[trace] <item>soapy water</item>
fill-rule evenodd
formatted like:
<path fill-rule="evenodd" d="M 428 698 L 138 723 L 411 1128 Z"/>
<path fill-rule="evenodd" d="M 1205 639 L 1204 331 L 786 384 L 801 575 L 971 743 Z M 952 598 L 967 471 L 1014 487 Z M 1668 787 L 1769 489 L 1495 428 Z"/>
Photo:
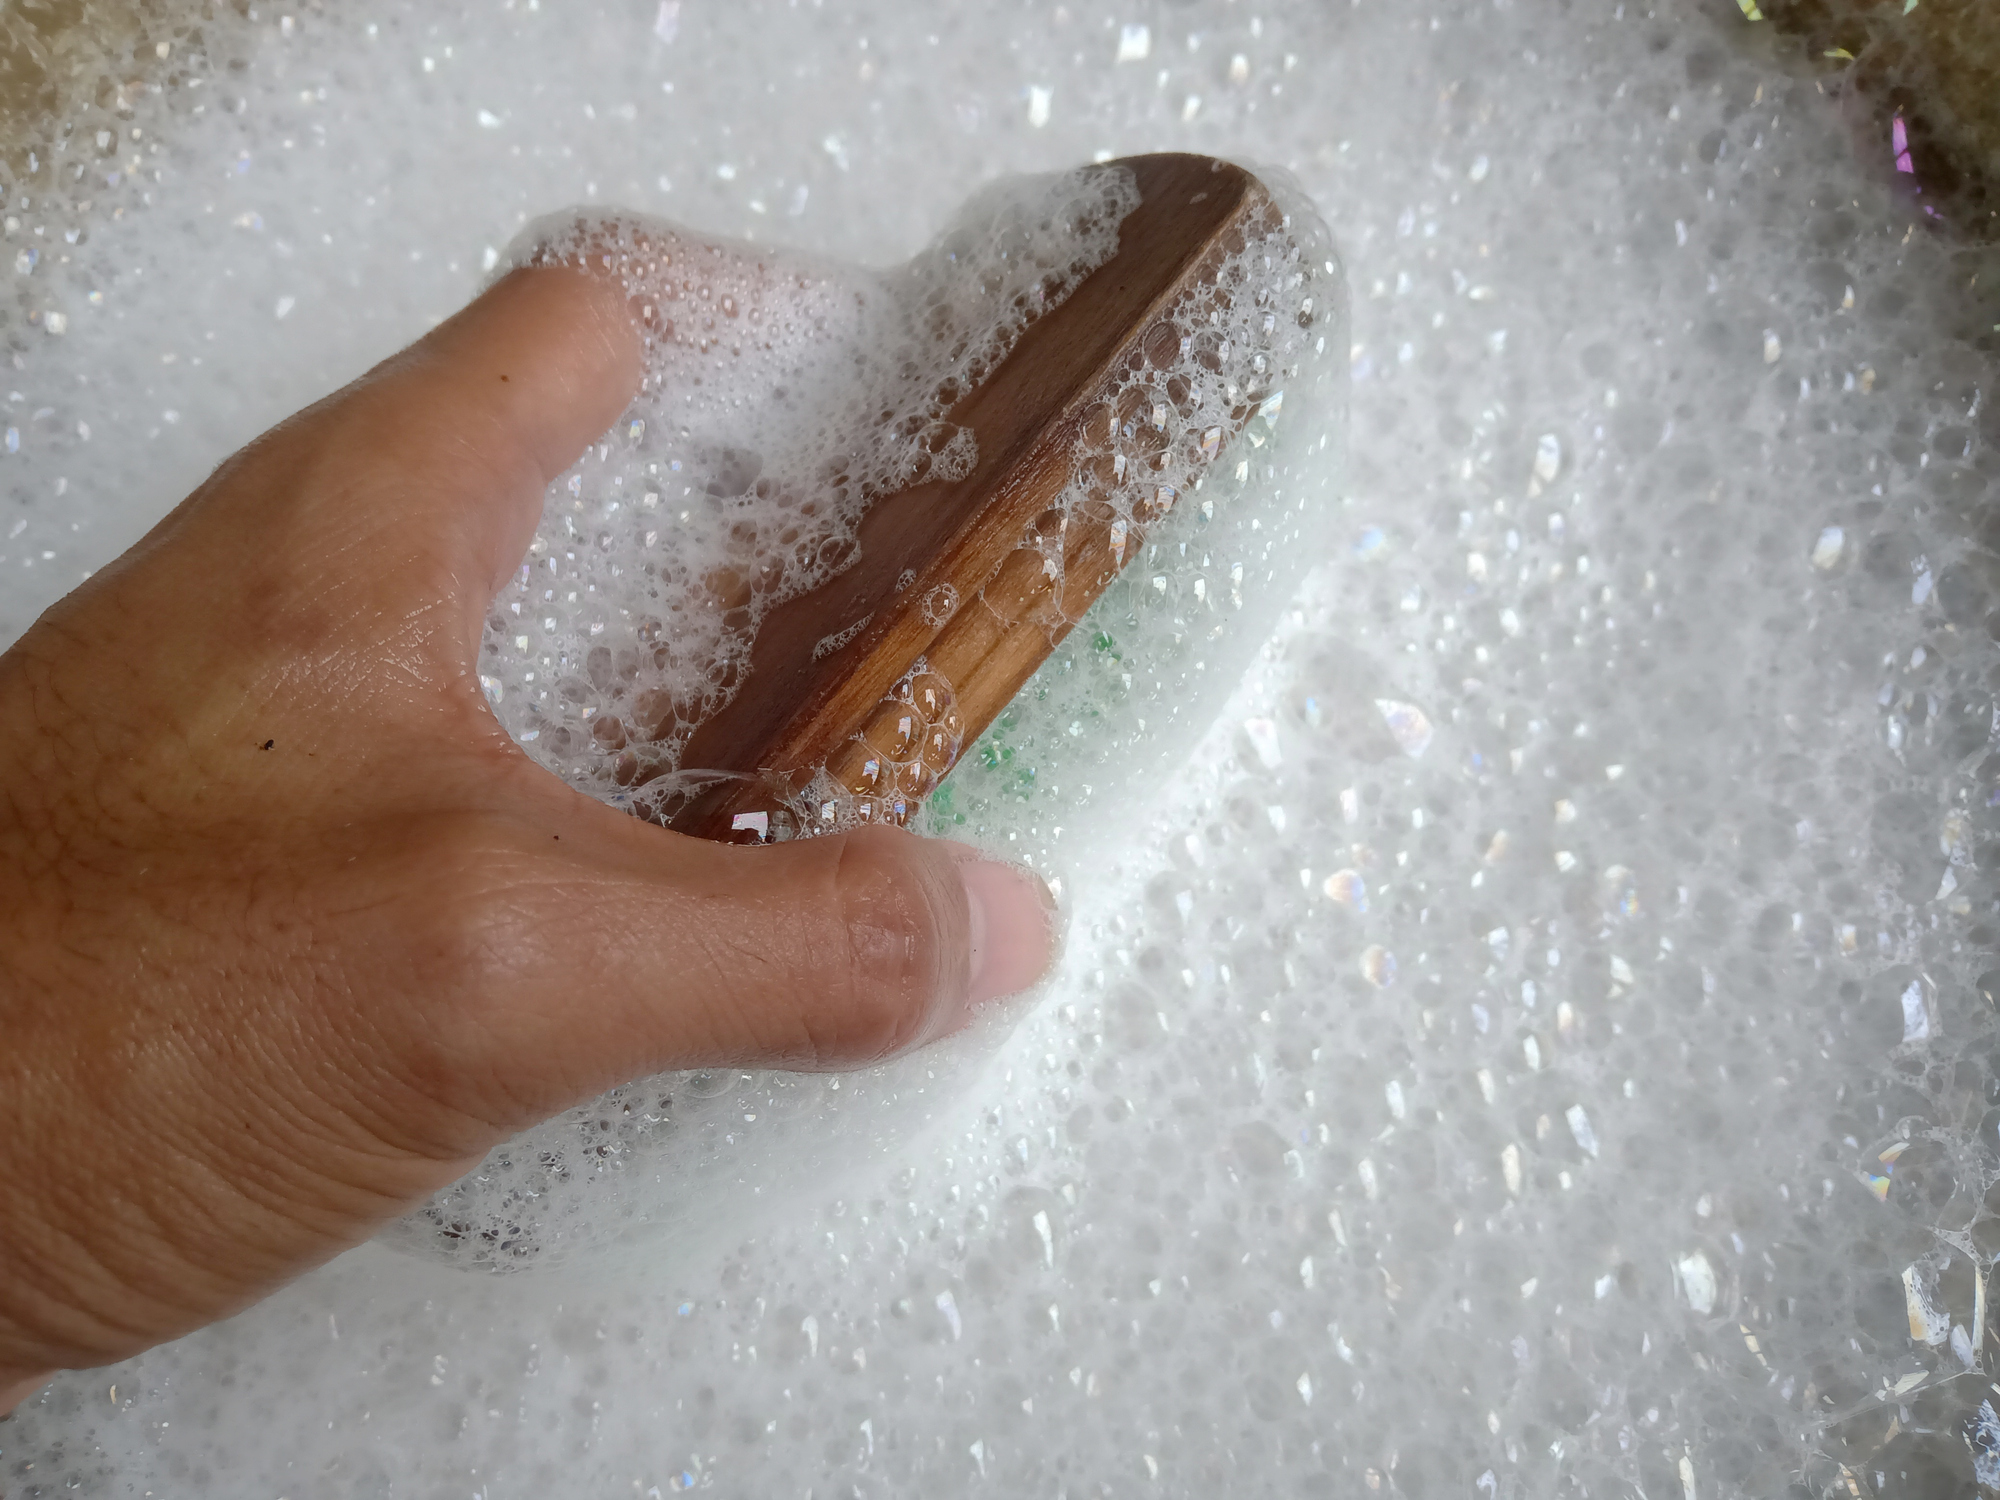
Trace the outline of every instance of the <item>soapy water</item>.
<path fill-rule="evenodd" d="M 458 1276 L 368 1247 L 229 1323 L 105 1372 L 64 1377 L 0 1428 L 8 1493 L 251 1495 L 814 1493 L 1942 1496 L 1995 1488 L 1996 1035 L 1993 678 L 1994 274 L 1899 194 L 1890 138 L 1860 161 L 1834 102 L 1761 51 L 1755 23 L 1667 7 L 1139 4 L 1124 12 L 701 7 L 270 14 L 244 29 L 243 70 L 81 117 L 61 169 L 92 163 L 92 192 L 9 180 L 7 253 L 40 252 L 10 284 L 1 605 L 11 630 L 118 548 L 223 452 L 406 339 L 469 295 L 500 220 L 592 198 L 872 265 L 908 256 L 979 180 L 1166 147 L 1284 163 L 1335 222 L 1353 290 L 1353 454 L 1305 589 L 1265 604 L 1263 649 L 1233 698 L 1179 657 L 1102 741 L 1146 731 L 1131 764 L 1182 763 L 1128 801 L 1123 753 L 1099 762 L 1084 714 L 999 722 L 925 806 L 925 822 L 1031 856 L 1063 881 L 1072 936 L 1033 1012 L 907 1073 L 811 1081 L 891 1142 L 834 1188 L 796 1188 L 755 1238 L 630 1251 L 638 1266 L 509 1278 Z M 1022 711 L 1122 688 L 1120 656 L 1173 634 L 1132 571 L 1129 627 L 1071 632 Z M 730 1135 L 774 1083 L 715 1074 L 684 1089 L 697 1129 Z M 1283 519 L 1271 491 L 1211 527 Z"/>
<path fill-rule="evenodd" d="M 858 558 L 858 522 L 872 499 L 930 478 L 963 478 L 977 457 L 974 433 L 947 420 L 1036 318 L 1049 315 L 1117 247 L 1118 227 L 1139 201 L 1129 169 L 1099 167 L 987 188 L 926 252 L 890 274 L 861 272 L 617 215 L 562 216 L 530 227 L 504 264 L 584 263 L 621 279 L 645 334 L 645 385 L 629 412 L 550 489 L 542 524 L 515 581 L 496 598 L 481 656 L 482 683 L 502 722 L 534 758 L 579 789 L 661 823 L 719 774 L 681 761 L 683 745 L 739 688 L 765 611 L 836 576 Z M 1077 675 L 1075 656 L 1058 657 L 1028 684 L 1006 732 L 1073 741 L 1108 784 L 1063 799 L 1077 829 L 1144 794 L 1147 757 L 1163 766 L 1190 747 L 1171 732 L 1195 695 L 1176 679 L 1192 671 L 1233 682 L 1326 538 L 1345 409 L 1345 291 L 1325 226 L 1275 172 L 1276 185 L 1173 306 L 1141 331 L 1141 350 L 1079 424 L 1067 483 L 975 598 L 924 602 L 940 626 L 963 610 L 1041 621 L 1055 643 L 1076 624 L 1117 671 Z M 383 1236 L 386 1243 L 484 1270 L 547 1268 L 608 1245 L 666 1248 L 759 1218 L 760 1204 L 823 1181 L 927 1121 L 941 1066 L 954 1078 L 1002 1032 L 991 1024 L 961 1042 L 842 1081 L 784 1074 L 672 1073 L 628 1084 L 522 1134 Z M 950 681 L 919 659 L 829 763 L 773 788 L 772 810 L 737 814 L 736 829 L 760 840 L 916 821 L 933 790 L 948 807 L 965 730 Z M 1124 577 L 1087 615 L 1065 616 L 1064 531 L 1089 519 L 1108 527 Z M 1015 852 L 1055 874 L 1062 860 L 1033 848 Z M 1037 774 L 1080 771 L 1044 755 Z"/>

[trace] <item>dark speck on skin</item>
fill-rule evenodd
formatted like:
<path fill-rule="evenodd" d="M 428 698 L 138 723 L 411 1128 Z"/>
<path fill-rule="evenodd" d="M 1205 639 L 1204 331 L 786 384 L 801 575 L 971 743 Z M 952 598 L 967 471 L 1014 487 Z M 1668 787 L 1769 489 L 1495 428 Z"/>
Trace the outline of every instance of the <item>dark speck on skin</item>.
<path fill-rule="evenodd" d="M 275 739 L 265 741 L 261 748 L 263 751 L 268 751 L 274 748 Z"/>

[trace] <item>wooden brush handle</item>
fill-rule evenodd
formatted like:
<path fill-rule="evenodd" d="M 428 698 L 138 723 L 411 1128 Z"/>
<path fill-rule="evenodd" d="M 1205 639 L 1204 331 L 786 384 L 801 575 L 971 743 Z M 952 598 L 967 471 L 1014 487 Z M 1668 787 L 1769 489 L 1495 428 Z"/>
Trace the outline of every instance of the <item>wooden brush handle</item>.
<path fill-rule="evenodd" d="M 1133 173 L 1141 201 L 1120 226 L 1118 251 L 1057 306 L 1029 325 L 1007 358 L 947 419 L 973 431 L 979 455 L 973 472 L 957 482 L 920 484 L 876 500 L 860 523 L 858 561 L 827 583 L 774 608 L 759 627 L 746 680 L 734 698 L 690 736 L 680 763 L 689 770 L 730 773 L 693 786 L 659 817 L 678 832 L 754 843 L 799 832 L 789 807 L 822 766 L 849 795 L 854 818 L 902 824 L 1141 547 L 1143 528 L 1165 516 L 1180 496 L 1104 459 L 1104 473 L 1088 475 L 1084 502 L 1055 508 L 1077 476 L 1079 451 L 1107 451 L 1115 434 L 1166 430 L 1151 403 L 1176 400 L 1166 371 L 1186 358 L 1191 328 L 1174 320 L 1182 301 L 1254 235 L 1276 228 L 1277 213 L 1261 183 L 1240 168 L 1208 158 L 1179 154 L 1136 157 L 1106 165 Z M 1246 400 L 1193 443 L 1210 459 L 1256 408 Z"/>

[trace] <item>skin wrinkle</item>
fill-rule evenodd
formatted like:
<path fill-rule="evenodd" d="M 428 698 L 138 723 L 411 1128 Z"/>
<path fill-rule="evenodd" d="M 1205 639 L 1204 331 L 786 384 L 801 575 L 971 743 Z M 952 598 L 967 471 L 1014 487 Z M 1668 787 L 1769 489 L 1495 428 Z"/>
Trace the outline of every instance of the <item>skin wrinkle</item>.
<path fill-rule="evenodd" d="M 477 1157 L 461 1140 L 445 1140 L 447 1122 L 464 1127 L 463 1114 L 444 1101 L 421 1095 L 409 1070 L 413 1033 L 431 1029 L 433 1013 L 425 1006 L 399 1007 L 391 1027 L 382 1016 L 353 1003 L 357 997 L 337 959 L 333 963 L 313 966 L 313 990 L 319 1024 L 335 1044 L 326 1050 L 342 1064 L 304 1081 L 303 1094 L 320 1102 L 322 1116 L 343 1115 L 389 1155 L 405 1155 L 450 1166 Z M 407 1100 L 423 1096 L 428 1107 L 419 1123 L 407 1110 Z M 474 1125 L 495 1132 L 507 1128 L 506 1120 L 474 1119 Z"/>
<path fill-rule="evenodd" d="M 28 1277 L 18 1266 L 9 1271 L 14 1286 L 40 1292 L 40 1296 L 21 1299 L 32 1315 L 20 1321 L 14 1352 L 10 1357 L 5 1329 L 0 1327 L 0 1357 L 17 1361 L 15 1369 L 37 1356 L 30 1341 L 39 1341 L 66 1363 L 87 1364 L 100 1360 L 104 1352 L 147 1337 L 149 1330 L 138 1314 L 123 1319 L 100 1308 L 128 1306 L 118 1298 L 78 1295 L 78 1284 L 93 1282 L 109 1288 L 119 1281 L 108 1265 L 95 1267 L 89 1241 L 58 1230 L 56 1247 L 45 1255 L 18 1257 L 28 1267 L 38 1262 L 64 1268 L 65 1276 L 51 1276 L 28 1287 Z M 96 1276 L 77 1275 L 95 1268 Z"/>
<path fill-rule="evenodd" d="M 846 919 L 847 944 L 831 963 L 812 940 L 816 929 L 805 936 L 802 954 L 785 953 L 786 967 L 796 974 L 827 975 L 826 989 L 802 991 L 784 1017 L 796 1016 L 805 1049 L 806 1067 L 823 1071 L 838 1056 L 858 1056 L 872 1062 L 895 1049 L 876 1041 L 875 1010 L 895 1009 L 909 998 L 909 986 L 900 973 L 886 975 L 858 939 L 865 919 L 857 915 L 853 879 L 844 858 L 829 872 L 830 906 L 837 901 Z M 769 963 L 769 937 L 758 943 L 739 943 L 732 960 L 735 967 L 750 962 Z M 881 1002 L 881 992 L 892 987 L 896 993 L 885 1008 Z M 790 944 L 794 935 L 781 932 L 776 941 Z M 724 972 L 733 965 L 711 958 Z M 928 997 L 918 997 L 921 1006 Z"/>
<path fill-rule="evenodd" d="M 415 935 L 398 950 L 399 966 L 411 971 L 410 987 L 418 994 L 443 991 L 464 996 L 458 1006 L 414 1010 L 409 1017 L 422 1031 L 396 1038 L 397 1073 L 406 1087 L 453 1118 L 467 1118 L 492 1131 L 518 1128 L 550 1106 L 547 1084 L 522 1091 L 496 1110 L 494 1100 L 465 1087 L 468 1071 L 482 1060 L 509 1055 L 503 1018 L 516 1008 L 498 1001 L 520 988 L 520 974 L 560 972 L 565 958 L 547 939 L 550 923 L 535 913 L 545 901 L 569 911 L 594 911 L 602 904 L 598 892 L 541 872 L 513 872 L 523 857 L 503 838 L 454 854 L 451 863 L 467 874 L 441 883 L 443 906 L 430 905 L 415 925 L 401 923 Z M 561 1054 L 537 1047 L 547 1070 Z M 455 1158 L 467 1150 L 456 1140 L 445 1150 Z M 458 1087 L 440 1087 L 440 1078 L 457 1078 Z M 434 847 L 448 839 L 431 835 L 423 840 Z M 453 1021 L 448 1031 L 439 1025 L 447 1015 Z"/>
<path fill-rule="evenodd" d="M 4 839 L 17 875 L 24 882 L 40 883 L 60 867 L 67 843 L 63 833 L 46 812 L 10 793 L 9 804 L 19 814 L 10 820 L 7 829 L 0 829 L 0 839 L 11 829 L 13 837 Z"/>
<path fill-rule="evenodd" d="M 167 1170 L 133 1182 L 138 1192 L 124 1194 L 106 1207 L 87 1195 L 85 1187 L 64 1173 L 44 1173 L 36 1185 L 55 1210 L 37 1221 L 36 1228 L 62 1242 L 62 1254 L 39 1258 L 52 1274 L 38 1279 L 49 1291 L 41 1303 L 44 1313 L 135 1334 L 141 1331 L 141 1315 L 135 1312 L 129 1319 L 120 1318 L 117 1298 L 95 1298 L 77 1295 L 78 1283 L 96 1282 L 110 1288 L 129 1276 L 118 1269 L 119 1255 L 132 1245 L 153 1242 L 174 1250 L 173 1226 L 148 1209 L 140 1193 L 163 1193 L 183 1174 L 199 1171 L 199 1164 L 178 1155 Z M 180 1271 L 198 1281 L 206 1274 L 203 1266 L 182 1267 L 176 1254 L 164 1276 L 170 1298 L 178 1285 L 173 1274 Z M 104 1234 L 106 1218 L 116 1221 L 113 1234 Z M 128 1221 L 139 1220 L 136 1234 Z M 26 1257 L 31 1268 L 38 1258 Z"/>
<path fill-rule="evenodd" d="M 52 743 L 67 753 L 61 759 L 85 760 L 97 758 L 103 748 L 95 740 L 104 732 L 93 724 L 90 715 L 77 713 L 67 700 L 57 675 L 45 668 L 38 671 L 36 658 L 31 654 L 23 659 L 31 698 L 25 709 L 25 722 L 34 727 L 41 768 L 47 768 L 52 758 L 48 752 Z M 60 619 L 48 622 L 53 633 L 61 633 L 63 628 Z M 80 743 L 79 738 L 90 737 L 91 743 Z M 89 649 L 81 641 L 77 645 Z"/>
<path fill-rule="evenodd" d="M 307 533 L 296 581 L 289 577 L 280 582 L 288 607 L 251 610 L 257 639 L 285 645 L 289 653 L 303 649 L 321 661 L 380 644 L 383 580 L 377 576 L 424 578 L 430 571 L 447 576 L 450 566 L 441 561 L 408 555 L 384 569 L 381 553 L 388 546 L 409 546 L 390 517 L 371 527 L 342 527 L 340 519 L 330 516 L 301 526 Z M 426 598 L 423 603 L 435 608 L 445 601 Z M 358 508 L 365 502 L 358 495 L 352 503 Z"/>
<path fill-rule="evenodd" d="M 446 1030 L 437 1011 L 421 1011 L 395 1033 L 394 1066 L 387 1071 L 401 1094 L 426 1102 L 429 1130 L 401 1129 L 402 1143 L 433 1159 L 452 1160 L 479 1153 L 459 1137 L 482 1132 L 496 1136 L 538 1116 L 541 1091 L 496 1069 L 490 1060 L 507 1056 L 503 1015 L 486 1000 L 495 987 L 480 977 L 491 971 L 476 959 L 468 962 L 455 950 L 448 959 L 431 961 L 465 995 L 465 1003 L 450 1008 L 451 1027 Z M 456 950 L 466 941 L 477 948 L 477 936 L 438 944 Z"/>
<path fill-rule="evenodd" d="M 347 638 L 355 623 L 352 619 L 328 633 L 310 655 L 275 657 L 266 669 L 271 686 L 270 697 L 275 700 L 280 692 L 368 700 L 387 694 L 391 687 L 370 674 L 379 661 L 393 656 L 397 633 L 374 627 L 360 641 Z M 418 641 L 414 651 L 407 651 L 412 681 L 420 684 L 427 680 L 428 642 Z"/>
<path fill-rule="evenodd" d="M 493 918 L 485 930 L 494 988 L 516 984 L 516 974 L 550 974 L 560 962 L 546 940 L 551 910 L 592 913 L 584 938 L 597 958 L 597 973 L 615 984 L 619 975 L 645 969 L 654 924 L 651 900 L 634 902 L 629 879 L 621 875 L 602 876 L 568 869 L 558 879 L 509 878 L 506 893 L 486 906 Z M 782 966 L 772 967 L 767 945 L 742 940 L 730 906 L 712 908 L 731 915 L 711 917 L 707 897 L 695 890 L 681 895 L 685 916 L 669 940 L 672 956 L 667 968 L 688 991 L 726 999 L 738 988 L 758 988 L 781 983 L 790 976 Z M 732 1028 L 712 1026 L 704 1043 L 690 1027 L 683 1044 L 692 1065 L 739 1061 L 724 1041 Z M 646 1071 L 657 1071 L 669 1062 L 647 1053 L 643 1065 Z M 758 1050 L 768 1049 L 768 1040 L 759 1037 Z"/>
<path fill-rule="evenodd" d="M 273 705 L 294 702 L 304 705 L 319 703 L 346 704 L 357 710 L 371 701 L 379 686 L 369 675 L 368 663 L 350 652 L 343 650 L 323 658 L 293 663 L 279 662 L 274 666 L 275 678 L 267 701 Z M 287 748 L 295 742 L 287 740 Z"/>
<path fill-rule="evenodd" d="M 173 1048 L 160 1046 L 157 1042 L 150 1047 L 140 1046 L 134 1037 L 128 1035 L 126 1046 L 116 1049 L 117 1054 L 128 1059 L 128 1070 L 145 1068 L 159 1058 L 166 1057 L 165 1067 L 170 1070 L 173 1065 Z M 180 1040 L 182 1052 L 201 1050 L 188 1045 L 189 1039 L 184 1030 L 170 1023 L 162 1039 L 173 1038 Z M 77 957 L 87 965 L 97 960 L 93 953 L 78 953 Z M 100 1047 L 98 1053 L 101 1060 L 103 1052 Z M 148 1122 L 149 1129 L 155 1122 Z"/>
<path fill-rule="evenodd" d="M 710 1041 L 703 1055 L 718 1065 L 736 1062 L 723 1039 L 729 1035 L 728 988 L 722 981 L 733 975 L 741 982 L 770 984 L 773 974 L 782 982 L 790 977 L 786 967 L 775 961 L 767 946 L 733 929 L 730 923 L 704 922 L 690 935 L 699 952 L 689 966 L 711 975 L 711 982 L 698 988 L 712 997 L 708 1008 Z M 783 1060 L 782 1065 L 808 1072 L 825 1068 L 828 1050 L 820 1045 L 809 1024 L 812 1007 L 799 1005 L 788 995 L 786 1004 L 766 1012 L 765 1025 L 753 1039 L 758 1053 Z"/>
<path fill-rule="evenodd" d="M 257 1163 L 270 1160 L 254 1153 L 237 1153 L 240 1168 L 245 1169 L 236 1184 L 237 1189 L 252 1206 L 274 1213 L 283 1207 L 286 1200 L 277 1190 L 258 1192 L 261 1178 L 268 1174 L 256 1171 Z M 186 1237 L 174 1228 L 178 1220 L 176 1203 L 167 1202 L 154 1209 L 146 1205 L 139 1205 L 153 1216 L 156 1234 L 169 1243 Z M 195 1152 L 188 1159 L 193 1166 L 208 1171 L 207 1153 Z M 226 1158 L 232 1154 L 226 1140 L 219 1145 L 211 1144 L 210 1153 Z M 186 1038 L 192 1051 L 209 1051 L 214 1049 L 201 1047 L 199 1038 Z M 272 1111 L 268 1099 L 264 1108 L 282 1120 L 282 1111 Z"/>
<path fill-rule="evenodd" d="M 62 1314 L 87 1318 L 96 1338 L 69 1335 L 77 1342 L 67 1352 L 78 1364 L 111 1358 L 125 1344 L 150 1334 L 150 1324 L 162 1316 L 188 1316 L 227 1297 L 231 1312 L 248 1300 L 231 1293 L 232 1285 L 266 1274 L 254 1255 L 226 1269 L 213 1255 L 192 1253 L 182 1232 L 186 1210 L 201 1203 L 200 1190 L 205 1175 L 200 1163 L 187 1159 L 171 1164 L 171 1175 L 188 1183 L 179 1215 L 171 1204 L 134 1204 L 115 1231 L 130 1244 L 158 1247 L 163 1255 L 98 1257 L 92 1278 L 73 1277 L 68 1296 L 53 1300 Z M 119 1298 L 104 1294 L 111 1289 L 130 1287 L 155 1307 L 148 1318 L 142 1302 L 131 1317 L 106 1316 L 98 1309 L 121 1304 Z M 71 1243 L 79 1243 L 92 1232 L 87 1229 Z M 92 1225 L 98 1238 L 104 1230 Z"/>
<path fill-rule="evenodd" d="M 936 951 L 920 951 L 922 935 L 939 930 L 942 914 L 932 904 L 930 882 L 922 882 L 917 892 L 925 909 L 921 913 L 906 908 L 908 892 L 891 884 L 885 893 L 871 865 L 865 872 L 867 883 L 861 889 L 848 866 L 866 859 L 856 852 L 867 846 L 851 843 L 844 848 L 836 878 L 842 889 L 847 932 L 853 952 L 845 971 L 857 974 L 878 973 L 886 956 L 894 988 L 886 1010 L 890 1021 L 877 1055 L 895 1052 L 922 1036 L 932 1018 L 932 1008 L 923 1001 L 936 995 L 945 976 L 939 972 Z M 895 909 L 885 915 L 884 905 Z"/>
<path fill-rule="evenodd" d="M 303 1106 L 313 1095 L 305 1080 L 294 1080 L 289 1088 L 277 1088 L 273 1082 L 253 1092 L 259 1108 L 246 1118 L 213 1121 L 204 1160 L 229 1164 L 217 1170 L 218 1185 L 227 1185 L 254 1207 L 270 1215 L 334 1225 L 353 1212 L 393 1211 L 398 1195 L 381 1187 L 385 1153 L 367 1150 L 362 1140 L 350 1146 L 327 1130 L 326 1123 Z M 244 1152 L 236 1138 L 261 1122 L 273 1128 L 258 1133 L 264 1150 Z M 316 1149 L 301 1151 L 301 1142 Z"/>

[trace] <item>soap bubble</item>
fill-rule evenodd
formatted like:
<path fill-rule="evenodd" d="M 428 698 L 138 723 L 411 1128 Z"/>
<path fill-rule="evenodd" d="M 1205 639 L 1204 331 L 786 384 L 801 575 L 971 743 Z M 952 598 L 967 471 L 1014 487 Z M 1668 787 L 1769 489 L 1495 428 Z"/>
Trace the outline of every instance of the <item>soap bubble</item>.
<path fill-rule="evenodd" d="M 1397 975 L 1397 963 L 1394 955 L 1379 945 L 1370 944 L 1361 954 L 1359 964 L 1361 974 L 1371 984 L 1382 989 L 1395 983 Z"/>
<path fill-rule="evenodd" d="M 1365 882 L 1357 870 L 1345 869 L 1329 875 L 1323 883 L 1324 892 L 1329 899 L 1358 913 L 1365 913 L 1367 909 L 1367 895 Z"/>

